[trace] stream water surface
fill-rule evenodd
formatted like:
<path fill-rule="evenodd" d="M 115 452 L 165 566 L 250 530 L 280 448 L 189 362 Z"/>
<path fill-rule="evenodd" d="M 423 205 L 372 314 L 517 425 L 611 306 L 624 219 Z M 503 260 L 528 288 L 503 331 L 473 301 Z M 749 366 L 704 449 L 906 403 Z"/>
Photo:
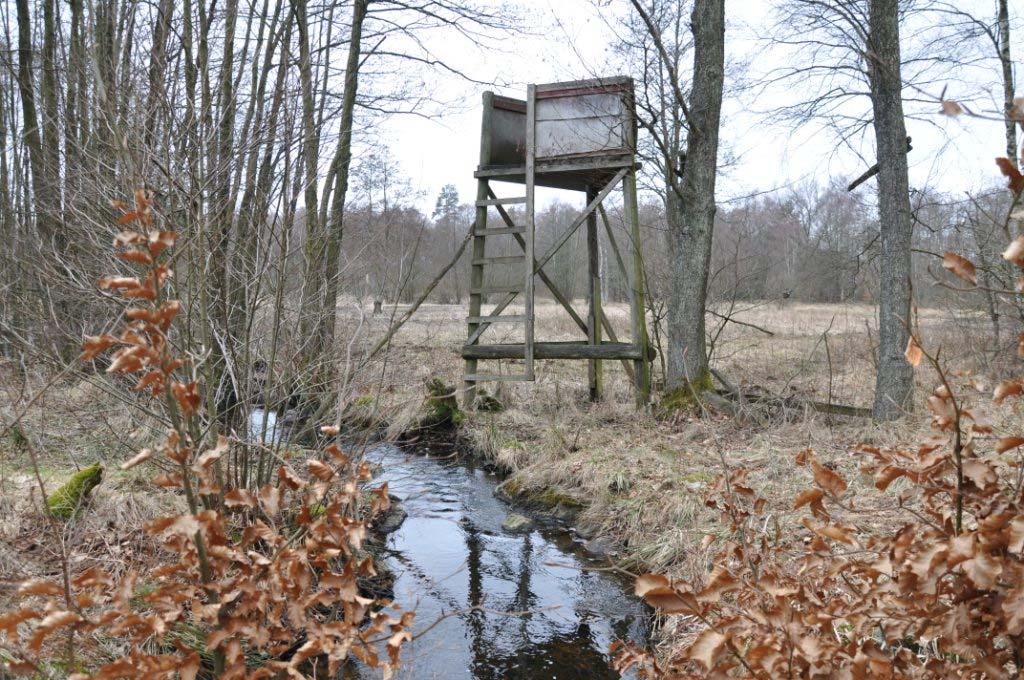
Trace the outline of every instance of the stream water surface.
<path fill-rule="evenodd" d="M 409 518 L 388 538 L 389 562 L 396 575 L 395 600 L 416 609 L 416 630 L 439 623 L 403 650 L 403 679 L 463 678 L 484 679 L 599 679 L 620 677 L 610 668 L 609 645 L 616 638 L 641 642 L 646 638 L 648 617 L 643 605 L 630 595 L 622 579 L 589 568 L 601 565 L 582 551 L 579 542 L 564 530 L 537 530 L 516 536 L 507 533 L 500 527 L 510 508 L 493 494 L 499 478 L 471 465 L 407 453 L 393 447 L 380 447 L 370 456 L 382 466 L 381 481 L 388 480 L 390 491 L 401 499 Z"/>
<path fill-rule="evenodd" d="M 544 528 L 513 536 L 500 527 L 511 509 L 493 494 L 500 478 L 467 462 L 412 453 L 384 444 L 367 455 L 380 466 L 379 482 L 387 481 L 391 493 L 399 498 L 408 516 L 399 529 L 387 537 L 387 561 L 395 576 L 395 600 L 405 608 L 415 608 L 414 641 L 403 646 L 400 678 L 420 680 L 476 679 L 483 680 L 612 679 L 620 676 L 611 669 L 608 647 L 615 638 L 643 642 L 647 639 L 649 615 L 644 605 L 634 598 L 623 580 L 599 568 L 605 563 L 582 551 L 581 542 L 566 530 Z"/>

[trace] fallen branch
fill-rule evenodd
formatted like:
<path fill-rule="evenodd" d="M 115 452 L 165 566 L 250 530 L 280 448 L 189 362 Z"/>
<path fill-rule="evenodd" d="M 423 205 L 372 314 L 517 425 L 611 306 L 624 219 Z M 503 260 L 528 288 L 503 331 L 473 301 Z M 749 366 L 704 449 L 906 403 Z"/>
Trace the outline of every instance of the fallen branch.
<path fill-rule="evenodd" d="M 716 391 L 719 396 L 730 399 L 738 403 L 747 403 L 790 408 L 809 408 L 817 412 L 826 414 L 868 418 L 872 417 L 871 409 L 835 403 L 801 399 L 793 396 L 782 397 L 757 389 L 746 393 L 742 392 L 718 371 L 714 369 L 709 369 L 714 378 L 722 385 L 723 389 Z"/>

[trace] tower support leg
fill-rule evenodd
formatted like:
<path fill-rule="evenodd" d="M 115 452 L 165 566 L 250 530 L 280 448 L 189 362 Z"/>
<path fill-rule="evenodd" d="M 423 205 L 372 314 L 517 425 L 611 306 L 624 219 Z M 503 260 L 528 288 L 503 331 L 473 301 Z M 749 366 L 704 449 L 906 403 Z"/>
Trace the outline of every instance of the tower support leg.
<path fill-rule="evenodd" d="M 488 211 L 486 206 L 478 206 L 476 212 L 472 245 L 472 262 L 476 263 L 486 255 L 486 236 L 478 234 L 487 226 Z M 471 273 L 469 304 L 469 317 L 481 317 L 483 294 L 471 292 L 483 286 L 484 269 L 482 264 L 472 264 Z M 467 411 L 474 406 L 476 398 L 476 381 L 464 381 L 463 406 Z M 477 375 L 478 360 L 474 358 L 465 359 L 465 376 Z M 478 180 L 477 200 L 488 199 L 489 185 L 486 180 Z M 474 323 L 468 323 L 468 334 L 471 338 L 480 324 Z"/>
<path fill-rule="evenodd" d="M 649 342 L 646 323 L 645 306 L 644 271 L 638 211 L 635 169 L 631 169 L 624 179 L 623 189 L 624 197 L 624 214 L 631 237 L 633 270 L 630 282 L 631 327 L 633 343 L 639 346 L 641 359 L 634 361 L 634 376 L 637 408 L 645 409 L 649 405 L 651 392 L 651 382 Z"/>
<path fill-rule="evenodd" d="M 597 210 L 588 213 L 586 224 L 587 228 L 588 276 L 587 294 L 588 300 L 588 315 L 587 320 L 589 345 L 599 345 L 602 340 L 601 320 L 602 316 L 602 299 L 600 273 L 600 259 L 597 218 Z M 590 401 L 597 401 L 603 398 L 603 370 L 602 361 L 598 359 L 588 360 L 588 375 L 589 395 Z M 588 187 L 587 193 L 587 204 L 591 203 L 596 198 L 598 191 Z"/>

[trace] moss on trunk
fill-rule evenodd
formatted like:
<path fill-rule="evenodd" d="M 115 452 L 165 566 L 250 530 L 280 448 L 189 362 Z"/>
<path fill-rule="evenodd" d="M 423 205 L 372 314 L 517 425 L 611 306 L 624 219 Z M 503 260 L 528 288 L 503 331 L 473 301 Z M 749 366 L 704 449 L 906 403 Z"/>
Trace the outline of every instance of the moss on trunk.
<path fill-rule="evenodd" d="M 706 372 L 697 380 L 686 382 L 665 393 L 659 402 L 656 411 L 659 416 L 668 416 L 681 411 L 689 410 L 697 406 L 701 393 L 713 390 L 713 384 L 710 372 Z"/>
<path fill-rule="evenodd" d="M 57 518 L 64 520 L 70 519 L 83 504 L 88 495 L 100 482 L 102 478 L 103 469 L 100 464 L 96 463 L 75 473 L 68 481 L 49 496 L 47 503 L 50 514 Z"/>

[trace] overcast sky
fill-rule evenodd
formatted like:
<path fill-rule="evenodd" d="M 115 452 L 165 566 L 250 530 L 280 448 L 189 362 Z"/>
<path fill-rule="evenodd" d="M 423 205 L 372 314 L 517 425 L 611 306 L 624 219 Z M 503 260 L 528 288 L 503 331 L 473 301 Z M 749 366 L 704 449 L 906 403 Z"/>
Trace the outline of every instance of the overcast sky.
<path fill-rule="evenodd" d="M 469 82 L 461 77 L 434 72 L 424 78 L 423 88 L 451 104 L 429 120 L 412 116 L 396 116 L 386 122 L 381 134 L 415 187 L 424 193 L 419 204 L 428 215 L 443 184 L 455 184 L 464 203 L 475 196 L 474 170 L 478 160 L 481 93 L 486 89 L 524 99 L 526 84 L 617 74 L 626 71 L 607 47 L 614 38 L 614 16 L 600 13 L 592 0 L 519 0 L 534 35 L 505 39 L 492 52 L 449 37 L 437 35 L 429 45 L 437 55 L 478 80 L 503 83 L 495 88 Z M 718 193 L 719 203 L 812 180 L 825 184 L 834 180 L 849 181 L 873 162 L 873 141 L 869 134 L 856 152 L 837 148 L 835 136 L 812 125 L 797 129 L 790 125 L 767 125 L 765 112 L 807 96 L 796 83 L 783 86 L 730 92 L 725 101 L 721 133 L 723 149 L 734 162 L 722 171 Z M 907 104 L 907 114 L 925 117 L 924 121 L 908 120 L 908 133 L 914 138 L 914 150 L 910 155 L 911 185 L 958 193 L 988 187 L 1000 180 L 993 158 L 1005 153 L 1003 126 L 999 122 L 964 118 L 950 119 L 939 115 L 937 104 Z M 768 30 L 775 16 L 772 2 L 761 0 L 726 0 L 728 24 L 726 43 L 727 61 L 743 66 L 739 73 L 753 82 L 796 56 L 767 43 Z M 975 106 L 991 110 L 998 106 L 998 73 L 990 66 L 984 74 L 986 93 L 973 100 Z M 980 15 L 994 13 L 994 1 L 977 0 Z M 541 200 L 578 198 L 564 192 L 547 192 Z M 965 89 L 962 83 L 950 82 L 949 97 Z"/>

